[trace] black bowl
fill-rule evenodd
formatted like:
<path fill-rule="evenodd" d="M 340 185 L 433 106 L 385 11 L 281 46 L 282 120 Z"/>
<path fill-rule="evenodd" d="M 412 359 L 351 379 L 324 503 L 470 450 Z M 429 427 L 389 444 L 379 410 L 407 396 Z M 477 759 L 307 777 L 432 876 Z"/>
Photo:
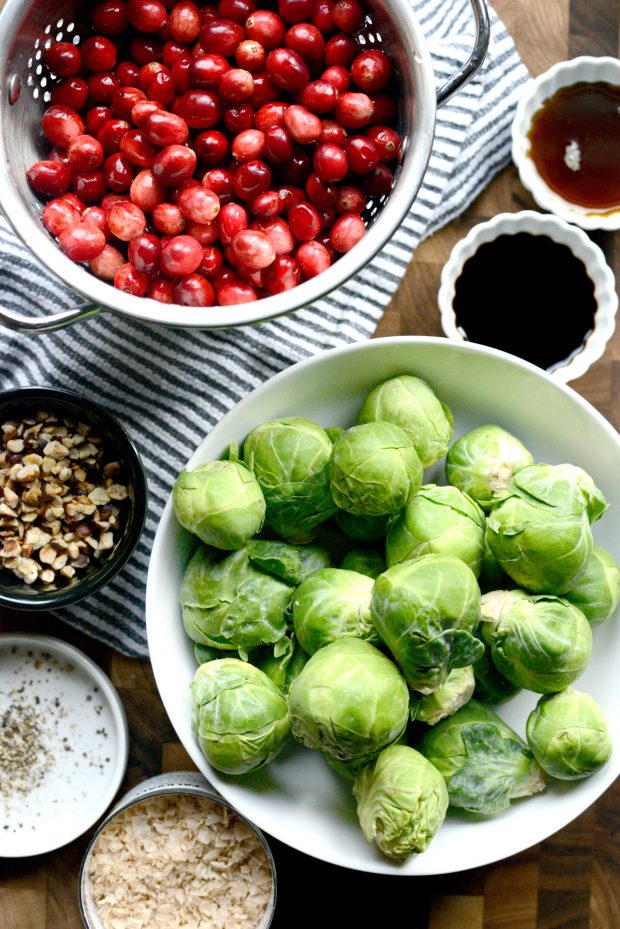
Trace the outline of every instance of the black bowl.
<path fill-rule="evenodd" d="M 40 410 L 91 425 L 122 465 L 123 473 L 122 481 L 128 488 L 129 504 L 114 547 L 99 561 L 92 561 L 75 582 L 55 590 L 42 590 L 25 584 L 5 570 L 0 570 L 0 605 L 14 609 L 39 611 L 56 609 L 82 600 L 109 582 L 124 566 L 133 552 L 141 536 L 147 514 L 148 494 L 147 481 L 139 453 L 132 439 L 118 420 L 100 405 L 70 390 L 40 386 L 10 389 L 0 394 L 0 421 L 21 418 Z"/>

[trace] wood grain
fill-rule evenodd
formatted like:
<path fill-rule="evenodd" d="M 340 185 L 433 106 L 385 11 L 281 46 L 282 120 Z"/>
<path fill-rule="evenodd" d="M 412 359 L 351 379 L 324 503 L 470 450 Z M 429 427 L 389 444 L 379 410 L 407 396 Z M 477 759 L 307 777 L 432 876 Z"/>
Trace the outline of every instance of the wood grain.
<path fill-rule="evenodd" d="M 539 846 L 492 866 L 436 878 L 399 880 L 359 874 L 323 864 L 272 842 L 281 885 L 274 929 L 290 929 L 302 914 L 307 922 L 329 926 L 404 926 L 408 929 L 620 929 L 620 783 L 616 782 L 590 810 Z M 178 743 L 157 694 L 149 662 L 128 659 L 83 636 L 56 619 L 7 613 L 0 617 L 0 629 L 49 632 L 72 642 L 89 654 L 110 675 L 126 707 L 131 737 L 129 765 L 122 789 L 158 772 L 194 768 L 186 752 Z M 512 34 L 525 63 L 535 76 L 560 59 L 580 54 L 618 55 L 619 13 L 617 0 L 495 0 L 495 7 Z M 441 269 L 455 243 L 476 223 L 501 212 L 536 207 L 519 182 L 513 166 L 503 170 L 462 216 L 420 246 L 399 289 L 377 329 L 377 336 L 420 334 L 441 335 L 436 299 Z M 76 899 L 78 867 L 89 835 L 56 852 L 39 858 L 0 861 L 0 929 L 81 929 Z M 620 428 L 620 336 L 617 332 L 600 361 L 573 386 Z M 595 234 L 616 274 L 620 269 L 619 235 Z"/>

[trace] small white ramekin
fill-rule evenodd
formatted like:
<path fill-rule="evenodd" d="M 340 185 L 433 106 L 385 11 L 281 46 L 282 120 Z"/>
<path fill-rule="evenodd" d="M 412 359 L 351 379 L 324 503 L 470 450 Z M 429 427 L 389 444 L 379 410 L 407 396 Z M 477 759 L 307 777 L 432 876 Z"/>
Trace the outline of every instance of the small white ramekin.
<path fill-rule="evenodd" d="M 573 354 L 565 363 L 554 366 L 549 372 L 560 381 L 565 383 L 583 375 L 593 363 L 601 357 L 615 327 L 618 298 L 615 288 L 615 279 L 602 251 L 584 232 L 560 218 L 531 211 L 521 211 L 516 213 L 503 213 L 486 222 L 474 226 L 465 238 L 455 245 L 442 271 L 438 300 L 442 328 L 447 337 L 459 341 L 467 341 L 465 334 L 457 325 L 453 304 L 457 281 L 467 260 L 471 258 L 482 244 L 490 242 L 502 235 L 514 235 L 521 233 L 546 236 L 556 242 L 567 246 L 584 263 L 586 270 L 594 285 L 594 295 L 597 307 L 594 318 L 594 325 L 581 350 Z M 481 282 L 481 286 L 489 286 L 489 282 Z"/>
<path fill-rule="evenodd" d="M 585 229 L 597 229 L 614 230 L 620 228 L 620 204 L 616 210 L 598 210 L 578 205 L 567 200 L 551 189 L 539 174 L 530 153 L 531 145 L 528 136 L 534 115 L 548 98 L 560 89 L 581 82 L 605 82 L 620 87 L 620 59 L 608 57 L 581 56 L 555 65 L 525 86 L 517 107 L 512 126 L 512 158 L 519 172 L 521 182 L 530 192 L 540 207 Z"/>

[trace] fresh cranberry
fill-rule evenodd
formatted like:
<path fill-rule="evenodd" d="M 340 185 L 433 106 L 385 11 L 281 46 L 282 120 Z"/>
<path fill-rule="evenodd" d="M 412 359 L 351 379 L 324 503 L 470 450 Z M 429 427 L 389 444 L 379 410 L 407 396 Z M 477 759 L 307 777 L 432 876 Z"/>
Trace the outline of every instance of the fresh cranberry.
<path fill-rule="evenodd" d="M 146 212 L 152 212 L 158 204 L 164 203 L 166 196 L 166 189 L 164 184 L 154 176 L 150 169 L 144 169 L 137 174 L 133 180 L 130 187 L 130 200 Z"/>
<path fill-rule="evenodd" d="M 165 65 L 159 61 L 151 61 L 144 65 L 140 70 L 138 76 L 138 82 L 137 86 L 142 90 L 144 95 L 142 99 L 146 96 L 146 92 L 153 78 L 159 73 L 164 73 L 169 74 L 169 72 Z"/>
<path fill-rule="evenodd" d="M 172 69 L 173 66 L 177 61 L 185 59 L 191 59 L 191 54 L 187 46 L 182 43 L 171 41 L 167 41 L 164 45 L 162 51 L 162 60 L 164 64 L 168 69 Z"/>
<path fill-rule="evenodd" d="M 167 21 L 171 39 L 177 42 L 186 43 L 190 43 L 196 40 L 199 36 L 202 23 L 200 10 L 198 6 L 190 0 L 181 0 L 181 2 L 175 4 L 169 14 Z"/>
<path fill-rule="evenodd" d="M 72 182 L 72 188 L 74 193 L 83 201 L 90 204 L 98 203 L 105 194 L 107 187 L 107 182 L 103 172 L 100 170 L 85 172 L 74 175 Z"/>
<path fill-rule="evenodd" d="M 128 250 L 128 258 L 137 271 L 150 275 L 154 274 L 159 268 L 162 248 L 160 239 L 156 236 L 150 233 L 143 232 L 135 236 L 130 242 Z"/>
<path fill-rule="evenodd" d="M 90 13 L 90 19 L 92 24 L 96 31 L 107 36 L 112 35 L 117 35 L 125 30 L 128 24 L 126 13 L 126 6 L 123 0 L 103 0 L 91 8 Z"/>
<path fill-rule="evenodd" d="M 248 100 L 252 95 L 254 88 L 254 81 L 252 75 L 249 71 L 239 68 L 231 68 L 224 73 L 219 81 L 218 90 L 219 96 L 226 104 L 238 104 Z"/>
<path fill-rule="evenodd" d="M 232 199 L 234 189 L 234 184 L 233 175 L 228 171 L 222 168 L 213 168 L 205 173 L 202 180 L 202 185 L 211 190 L 219 196 L 221 206 L 227 203 Z"/>
<path fill-rule="evenodd" d="M 333 225 L 330 232 L 330 241 L 333 247 L 337 252 L 344 253 L 349 251 L 364 236 L 366 229 L 363 221 L 357 214 L 351 213 L 340 215 Z"/>
<path fill-rule="evenodd" d="M 68 149 L 71 142 L 84 133 L 84 123 L 76 112 L 69 107 L 53 105 L 44 112 L 42 120 L 42 128 L 47 139 L 53 144 Z"/>
<path fill-rule="evenodd" d="M 228 19 L 243 25 L 247 19 L 249 15 L 255 11 L 256 6 L 253 0 L 220 0 L 218 7 L 218 12 L 221 17 Z"/>
<path fill-rule="evenodd" d="M 131 61 L 123 61 L 116 65 L 115 72 L 114 72 L 119 81 L 122 86 L 136 87 L 139 77 L 139 69 L 135 63 Z"/>
<path fill-rule="evenodd" d="M 315 0 L 279 0 L 278 5 L 278 11 L 281 17 L 288 23 L 299 23 L 310 18 L 314 12 Z"/>
<path fill-rule="evenodd" d="M 260 220 L 271 219 L 277 216 L 281 211 L 284 204 L 278 192 L 271 190 L 257 196 L 251 205 L 251 213 Z"/>
<path fill-rule="evenodd" d="M 91 205 L 84 210 L 81 217 L 82 221 L 91 223 L 101 229 L 106 236 L 106 241 L 111 237 L 108 229 L 107 222 L 108 211 L 100 206 L 95 205 Z"/>
<path fill-rule="evenodd" d="M 231 67 L 226 58 L 218 54 L 206 54 L 192 60 L 189 69 L 189 73 L 191 86 L 202 89 L 208 89 L 213 90 L 217 88 L 223 76 Z"/>
<path fill-rule="evenodd" d="M 159 32 L 166 23 L 167 14 L 165 6 L 157 0 L 128 0 L 126 8 L 127 17 L 129 21 L 134 27 L 142 32 L 150 34 Z"/>
<path fill-rule="evenodd" d="M 339 92 L 334 84 L 326 80 L 321 79 L 309 83 L 304 87 L 301 96 L 301 103 L 309 110 L 313 113 L 322 115 L 332 111 L 338 102 Z"/>
<path fill-rule="evenodd" d="M 261 131 L 265 132 L 273 126 L 284 127 L 284 117 L 288 104 L 281 102 L 271 102 L 260 107 L 255 116 L 255 127 Z"/>
<path fill-rule="evenodd" d="M 232 154 L 236 162 L 240 163 L 262 158 L 265 151 L 265 135 L 261 131 L 254 129 L 248 129 L 238 134 L 233 141 L 232 146 Z"/>
<path fill-rule="evenodd" d="M 341 33 L 330 38 L 326 43 L 324 57 L 325 63 L 328 67 L 337 66 L 346 67 L 350 65 L 359 51 L 359 47 L 353 36 Z"/>
<path fill-rule="evenodd" d="M 377 125 L 369 128 L 366 134 L 367 138 L 373 143 L 379 153 L 380 162 L 388 163 L 399 158 L 401 149 L 401 140 L 399 135 L 395 130 L 390 127 Z"/>
<path fill-rule="evenodd" d="M 349 137 L 344 144 L 344 149 L 349 165 L 350 170 L 356 174 L 366 174 L 372 172 L 376 168 L 379 163 L 379 152 L 371 140 L 363 136 L 358 136 Z"/>
<path fill-rule="evenodd" d="M 87 70 L 94 72 L 107 71 L 111 71 L 116 66 L 117 60 L 117 52 L 116 47 L 111 40 L 103 36 L 94 36 L 84 40 L 81 44 L 80 48 L 82 61 Z"/>
<path fill-rule="evenodd" d="M 104 233 L 95 225 L 80 222 L 76 225 L 64 230 L 59 237 L 59 245 L 62 251 L 72 260 L 79 263 L 90 261 L 102 252 L 106 243 Z"/>
<path fill-rule="evenodd" d="M 291 289 L 298 285 L 301 281 L 301 269 L 297 259 L 289 255 L 282 255 L 277 257 L 273 263 L 267 270 L 265 277 L 265 284 L 268 291 L 271 295 L 282 293 Z"/>
<path fill-rule="evenodd" d="M 114 276 L 113 283 L 115 288 L 132 295 L 141 297 L 146 295 L 149 285 L 149 279 L 147 275 L 136 270 L 131 263 L 127 262 L 120 266 Z"/>
<path fill-rule="evenodd" d="M 103 280 L 109 281 L 113 281 L 117 272 L 125 262 L 125 258 L 119 250 L 110 244 L 106 244 L 100 254 L 89 261 L 89 267 L 93 274 Z"/>
<path fill-rule="evenodd" d="M 249 101 L 256 110 L 264 105 L 278 100 L 281 95 L 280 89 L 264 71 L 254 75 L 254 89 L 251 97 Z"/>
<path fill-rule="evenodd" d="M 321 180 L 330 183 L 341 181 L 346 175 L 349 169 L 349 163 L 345 148 L 329 143 L 321 143 L 315 151 L 313 158 L 313 164 L 314 170 Z"/>
<path fill-rule="evenodd" d="M 152 218 L 155 228 L 167 235 L 177 235 L 185 230 L 187 222 L 177 205 L 171 203 L 163 202 L 156 205 L 152 212 Z"/>
<path fill-rule="evenodd" d="M 44 226 L 53 236 L 57 237 L 64 231 L 70 228 L 80 222 L 80 213 L 71 204 L 60 198 L 56 198 L 48 202 L 43 209 L 41 216 Z"/>
<path fill-rule="evenodd" d="M 129 191 L 134 175 L 134 169 L 132 165 L 124 156 L 119 153 L 113 153 L 107 157 L 103 164 L 102 170 L 105 181 L 109 189 L 118 193 Z"/>
<path fill-rule="evenodd" d="M 188 235 L 175 235 L 162 246 L 161 263 L 161 268 L 163 272 L 172 277 L 181 277 L 191 273 L 197 269 L 202 259 L 202 248 L 194 238 Z"/>
<path fill-rule="evenodd" d="M 320 216 L 316 208 L 307 202 L 298 204 L 293 207 L 289 210 L 288 219 L 289 226 L 293 234 L 298 240 L 307 241 L 315 238 L 321 230 L 321 223 Z"/>
<path fill-rule="evenodd" d="M 276 256 L 272 245 L 268 237 L 263 233 L 257 230 L 246 229 L 238 232 L 232 237 L 231 246 L 236 263 L 252 270 L 259 270 L 267 267 L 274 262 Z"/>
<path fill-rule="evenodd" d="M 311 174 L 306 183 L 306 192 L 308 199 L 313 206 L 320 210 L 325 210 L 333 208 L 336 202 L 337 192 L 337 188 L 333 185 L 322 180 L 316 173 Z"/>
<path fill-rule="evenodd" d="M 171 304 L 174 302 L 173 295 L 173 281 L 162 276 L 158 276 L 152 280 L 147 293 L 148 297 L 164 304 Z"/>
<path fill-rule="evenodd" d="M 247 228 L 249 223 L 247 212 L 244 207 L 237 203 L 230 203 L 222 206 L 217 221 L 218 234 L 223 245 L 227 246 L 231 244 L 233 237 L 239 232 Z"/>
<path fill-rule="evenodd" d="M 142 168 L 147 168 L 152 166 L 155 157 L 157 153 L 157 148 L 147 140 L 143 131 L 139 129 L 131 129 L 122 138 L 120 144 L 120 151 L 128 161 L 132 164 Z"/>
<path fill-rule="evenodd" d="M 345 92 L 340 95 L 338 102 L 334 110 L 334 118 L 338 121 L 346 128 L 360 128 L 369 124 L 373 114 L 374 106 L 370 97 L 366 94 L 358 92 Z"/>
<path fill-rule="evenodd" d="M 305 198 L 305 191 L 299 187 L 289 186 L 283 186 L 278 189 L 278 194 L 282 202 L 282 213 L 287 214 L 292 207 L 293 206 L 298 203 L 304 202 Z"/>
<path fill-rule="evenodd" d="M 165 147 L 173 144 L 180 145 L 186 142 L 189 136 L 189 130 L 186 122 L 181 116 L 163 111 L 158 111 L 148 115 L 144 124 L 145 137 L 156 146 Z"/>
<path fill-rule="evenodd" d="M 194 142 L 194 149 L 200 161 L 209 166 L 213 166 L 221 163 L 227 158 L 230 146 L 227 137 L 220 131 L 216 129 L 206 130 L 195 137 Z"/>
<path fill-rule="evenodd" d="M 351 213 L 361 214 L 367 206 L 366 196 L 359 188 L 353 185 L 342 185 L 338 188 L 336 200 L 336 210 L 338 214 Z"/>
<path fill-rule="evenodd" d="M 285 46 L 300 55 L 306 62 L 310 63 L 318 61 L 322 58 L 325 47 L 325 43 L 322 35 L 318 28 L 310 23 L 301 22 L 292 26 L 287 32 L 285 38 Z"/>
<path fill-rule="evenodd" d="M 162 56 L 162 44 L 155 38 L 151 35 L 138 35 L 132 40 L 130 48 L 131 56 L 136 63 L 141 67 L 150 62 L 160 60 Z"/>
<path fill-rule="evenodd" d="M 284 124 L 286 129 L 294 140 L 299 143 L 308 145 L 318 141 L 322 131 L 322 124 L 320 118 L 302 106 L 294 104 L 287 108 L 284 118 Z"/>
<path fill-rule="evenodd" d="M 186 227 L 186 233 L 196 239 L 203 248 L 211 245 L 218 240 L 217 226 L 215 221 L 203 223 L 189 222 Z"/>
<path fill-rule="evenodd" d="M 154 176 L 168 186 L 178 184 L 191 178 L 195 170 L 197 162 L 196 153 L 191 149 L 182 145 L 174 144 L 168 146 L 160 151 L 153 161 L 152 169 Z"/>
<path fill-rule="evenodd" d="M 278 48 L 269 52 L 266 61 L 266 71 L 271 80 L 279 87 L 290 92 L 298 92 L 309 81 L 310 73 L 306 63 L 297 52 L 286 48 Z"/>
<path fill-rule="evenodd" d="M 107 223 L 109 231 L 118 239 L 122 241 L 129 242 L 135 237 L 145 232 L 146 226 L 146 218 L 144 213 L 138 206 L 131 202 L 124 202 L 113 205 L 108 213 L 107 218 Z"/>
<path fill-rule="evenodd" d="M 253 74 L 258 73 L 264 70 L 266 58 L 265 48 L 257 40 L 246 39 L 240 43 L 235 52 L 235 59 L 239 67 L 244 69 Z"/>
<path fill-rule="evenodd" d="M 134 106 L 131 111 L 131 120 L 136 128 L 143 128 L 149 116 L 157 112 L 162 113 L 164 111 L 161 105 L 155 101 L 145 100 L 139 100 Z"/>
<path fill-rule="evenodd" d="M 322 132 L 318 143 L 329 143 L 341 146 L 347 137 L 347 132 L 340 124 L 333 120 L 322 120 Z"/>
<path fill-rule="evenodd" d="M 335 5 L 332 15 L 334 23 L 336 27 L 346 33 L 353 33 L 357 32 L 363 27 L 365 20 L 365 13 L 361 5 L 355 0 L 339 0 Z"/>
<path fill-rule="evenodd" d="M 245 131 L 254 127 L 254 109 L 250 103 L 242 103 L 236 106 L 231 106 L 226 108 L 223 115 L 225 127 L 232 133 L 236 134 Z"/>
<path fill-rule="evenodd" d="M 245 24 L 245 31 L 248 38 L 257 41 L 268 51 L 278 48 L 283 44 L 286 30 L 285 24 L 279 15 L 269 10 L 257 10 L 249 16 Z"/>
<path fill-rule="evenodd" d="M 276 256 L 289 253 L 293 251 L 295 244 L 290 228 L 287 222 L 280 217 L 278 217 L 272 220 L 255 224 L 267 237 L 271 243 Z"/>
<path fill-rule="evenodd" d="M 322 34 L 333 32 L 335 28 L 333 18 L 333 11 L 335 4 L 335 0 L 317 0 L 311 20 L 312 24 L 318 28 Z"/>
<path fill-rule="evenodd" d="M 222 115 L 222 109 L 218 98 L 212 92 L 205 90 L 191 90 L 176 99 L 173 108 L 175 114 L 184 119 L 189 128 L 202 130 L 211 128 L 218 123 Z"/>
<path fill-rule="evenodd" d="M 200 42 L 205 52 L 217 53 L 227 57 L 233 57 L 240 42 L 246 38 L 242 26 L 232 20 L 222 19 L 208 21 L 202 28 L 200 34 Z"/>
<path fill-rule="evenodd" d="M 67 203 L 77 210 L 80 215 L 85 211 L 86 205 L 74 192 L 68 192 L 61 195 L 60 199 Z"/>
<path fill-rule="evenodd" d="M 82 78 L 76 76 L 64 80 L 52 87 L 51 92 L 51 104 L 68 107 L 77 112 L 81 111 L 84 107 L 88 99 L 88 86 Z"/>
<path fill-rule="evenodd" d="M 286 183 L 298 186 L 305 185 L 307 179 L 312 172 L 312 164 L 310 156 L 304 148 L 295 146 L 292 156 L 289 161 L 282 165 L 280 169 L 281 178 Z"/>
<path fill-rule="evenodd" d="M 329 267 L 331 263 L 330 255 L 326 247 L 318 241 L 313 240 L 302 243 L 297 250 L 296 256 L 298 261 L 304 278 L 309 279 L 316 276 Z"/>
<path fill-rule="evenodd" d="M 118 118 L 130 121 L 133 108 L 138 102 L 143 102 L 146 98 L 146 94 L 141 90 L 135 87 L 123 86 L 116 90 L 111 99 L 111 105 L 114 115 Z"/>
<path fill-rule="evenodd" d="M 171 74 L 176 92 L 179 94 L 187 93 L 192 87 L 191 72 L 193 61 L 187 58 L 181 58 L 174 63 L 171 69 Z"/>
<path fill-rule="evenodd" d="M 217 295 L 218 301 L 221 306 L 235 305 L 257 301 L 257 297 L 256 290 L 250 284 L 239 281 L 230 281 L 221 285 L 217 290 Z"/>
<path fill-rule="evenodd" d="M 198 269 L 201 274 L 208 279 L 216 276 L 222 269 L 224 260 L 223 255 L 220 249 L 212 245 L 203 247 L 203 257 Z"/>
<path fill-rule="evenodd" d="M 215 299 L 215 294 L 212 286 L 200 273 L 192 273 L 176 279 L 173 285 L 173 298 L 175 303 L 184 306 L 213 306 Z"/>
<path fill-rule="evenodd" d="M 217 216 L 220 210 L 220 201 L 216 194 L 200 185 L 185 187 L 180 193 L 177 200 L 177 204 L 182 213 L 192 222 L 201 224 L 212 222 Z"/>
<path fill-rule="evenodd" d="M 120 142 L 124 134 L 131 128 L 127 121 L 113 118 L 107 121 L 102 127 L 97 134 L 97 139 L 101 144 L 105 154 L 109 155 L 120 150 Z"/>
<path fill-rule="evenodd" d="M 97 72 L 89 77 L 87 84 L 89 96 L 94 102 L 102 104 L 110 104 L 115 91 L 121 86 L 118 78 L 111 72 Z"/>
<path fill-rule="evenodd" d="M 106 193 L 102 198 L 99 205 L 101 209 L 105 210 L 107 212 L 114 204 L 121 202 L 127 202 L 129 199 L 126 194 L 114 193 Z"/>
<path fill-rule="evenodd" d="M 44 61 L 48 68 L 59 78 L 68 78 L 73 76 L 79 72 L 82 64 L 82 56 L 80 51 L 74 44 L 67 42 L 54 42 L 44 53 Z"/>
<path fill-rule="evenodd" d="M 366 92 L 377 92 L 383 89 L 391 77 L 392 69 L 390 60 L 386 53 L 378 49 L 366 49 L 355 58 L 351 66 L 351 76 L 354 83 L 362 90 Z"/>
<path fill-rule="evenodd" d="M 388 166 L 380 162 L 373 171 L 365 176 L 363 184 L 366 194 L 371 197 L 383 197 L 390 193 L 394 183 L 393 174 Z"/>
<path fill-rule="evenodd" d="M 238 198 L 244 201 L 253 201 L 255 197 L 269 189 L 271 184 L 271 171 L 266 163 L 260 160 L 251 160 L 240 165 L 237 169 L 234 175 L 234 191 Z"/>
<path fill-rule="evenodd" d="M 96 137 L 105 123 L 113 117 L 112 111 L 110 107 L 100 106 L 94 106 L 88 110 L 84 117 L 85 128 L 88 134 Z"/>
<path fill-rule="evenodd" d="M 103 161 L 104 155 L 102 145 L 97 139 L 90 135 L 78 135 L 71 143 L 67 150 L 67 154 L 70 166 L 73 171 L 77 173 L 90 171 L 99 168 Z"/>
<path fill-rule="evenodd" d="M 172 103 L 176 95 L 176 88 L 175 83 L 171 75 L 165 72 L 158 72 L 150 82 L 147 89 L 147 95 L 149 99 L 160 103 L 166 106 Z"/>

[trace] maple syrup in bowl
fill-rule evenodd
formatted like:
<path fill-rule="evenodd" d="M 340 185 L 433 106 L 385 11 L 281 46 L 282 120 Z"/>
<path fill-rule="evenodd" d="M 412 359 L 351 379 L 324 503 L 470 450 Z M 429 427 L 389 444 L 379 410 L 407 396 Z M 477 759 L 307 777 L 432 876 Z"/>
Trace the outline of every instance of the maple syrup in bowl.
<path fill-rule="evenodd" d="M 444 333 L 451 339 L 478 343 L 508 352 L 547 370 L 556 379 L 567 382 L 583 375 L 594 361 L 600 358 L 614 330 L 618 302 L 614 277 L 600 248 L 581 230 L 557 217 L 530 211 L 504 213 L 474 227 L 454 248 L 442 272 L 438 301 Z"/>
<path fill-rule="evenodd" d="M 556 65 L 526 85 L 517 107 L 512 127 L 512 155 L 522 182 L 540 207 L 585 229 L 620 229 L 620 160 L 617 154 L 620 148 L 620 60 L 609 57 L 582 56 Z"/>

